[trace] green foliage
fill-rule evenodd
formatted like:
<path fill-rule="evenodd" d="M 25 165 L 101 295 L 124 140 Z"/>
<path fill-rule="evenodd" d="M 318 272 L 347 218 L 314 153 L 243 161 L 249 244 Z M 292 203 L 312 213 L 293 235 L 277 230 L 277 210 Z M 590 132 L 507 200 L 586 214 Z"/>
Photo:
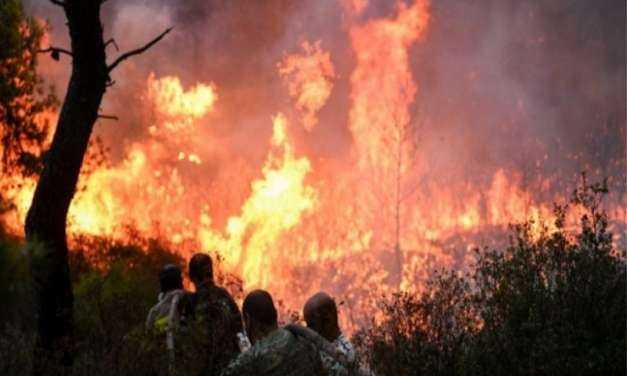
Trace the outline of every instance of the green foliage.
<path fill-rule="evenodd" d="M 366 356 L 365 361 L 379 374 L 465 374 L 472 375 L 495 374 L 499 375 L 534 374 L 619 374 L 625 370 L 625 262 L 624 251 L 617 250 L 608 231 L 608 219 L 601 209 L 601 201 L 607 189 L 604 183 L 588 185 L 584 180 L 582 186 L 575 190 L 570 204 L 584 209 L 578 231 L 572 234 L 564 225 L 569 206 L 556 206 L 556 230 L 550 232 L 545 225 L 538 235 L 531 222 L 514 226 L 510 246 L 503 250 L 477 252 L 476 266 L 468 275 L 460 276 L 447 271 L 435 276 L 421 296 L 397 295 L 383 305 L 384 321 L 361 333 L 355 338 Z"/>
<path fill-rule="evenodd" d="M 26 254 L 20 246 L 18 242 L 14 242 L 7 238 L 3 239 L 0 238 L 0 301 L 3 307 L 0 311 L 0 323 L 12 323 L 23 318 L 32 318 L 32 298 L 30 295 L 30 276 Z M 28 327 L 28 320 L 19 320 Z M 0 324 L 0 328 L 4 325 Z"/>
<path fill-rule="evenodd" d="M 34 342 L 33 332 L 34 328 L 33 303 L 30 286 L 30 275 L 26 255 L 18 241 L 11 239 L 4 234 L 0 234 L 0 375 L 10 375 L 18 370 L 27 371 L 32 363 L 32 349 Z"/>
<path fill-rule="evenodd" d="M 146 332 L 144 325 L 148 311 L 156 303 L 159 290 L 158 274 L 164 264 L 178 264 L 185 270 L 182 258 L 169 252 L 157 242 L 133 238 L 132 245 L 113 242 L 102 239 L 85 239 L 80 240 L 82 251 L 72 253 L 71 262 L 76 273 L 74 277 L 75 306 L 76 354 L 73 372 L 78 375 L 86 374 L 95 375 L 142 375 L 146 374 L 163 375 L 168 374 L 168 354 L 165 348 L 165 339 L 161 333 Z M 201 330 L 189 326 L 180 335 L 176 343 L 176 367 L 174 374 L 187 375 L 196 373 L 201 367 L 203 344 L 207 339 L 197 337 Z"/>
<path fill-rule="evenodd" d="M 182 259 L 161 246 L 158 242 L 134 240 L 137 245 L 118 243 L 103 239 L 85 238 L 79 239 L 77 249 L 70 251 L 71 268 L 73 272 L 75 335 L 74 351 L 76 355 L 72 369 L 74 374 L 108 375 L 112 374 L 129 375 L 146 374 L 147 370 L 167 370 L 167 360 L 162 338 L 153 338 L 144 332 L 144 323 L 148 310 L 156 303 L 159 290 L 158 273 L 163 265 L 169 263 L 184 264 Z M 0 242 L 0 297 L 4 305 L 0 312 L 0 375 L 24 374 L 32 365 L 35 320 L 32 314 L 28 253 L 22 252 L 19 243 Z"/>
<path fill-rule="evenodd" d="M 152 362 L 156 361 L 158 353 L 153 341 L 144 336 L 144 323 L 147 312 L 156 301 L 156 295 L 158 291 L 158 282 L 154 274 L 150 274 L 138 267 L 130 267 L 122 260 L 118 260 L 104 273 L 94 270 L 81 275 L 75 286 L 75 306 L 76 356 L 74 370 L 78 374 L 91 369 L 98 369 L 97 374 L 131 374 L 123 371 L 131 368 L 137 371 L 136 366 L 141 365 L 146 370 L 151 369 L 152 365 L 144 359 L 147 354 Z"/>
<path fill-rule="evenodd" d="M 24 175 L 36 175 L 41 168 L 43 147 L 49 132 L 49 125 L 44 119 L 37 120 L 37 116 L 58 106 L 58 102 L 51 89 L 45 89 L 42 78 L 36 73 L 37 56 L 44 30 L 37 20 L 24 14 L 21 0 L 5 0 L 0 3 L 0 123 L 3 127 L 0 131 L 2 166 L 2 172 L 18 172 Z"/>
<path fill-rule="evenodd" d="M 137 270 L 130 270 L 119 261 L 107 272 L 103 275 L 95 271 L 83 275 L 75 286 L 75 322 L 78 337 L 95 344 L 94 337 L 106 347 L 119 340 L 134 326 L 142 324 L 146 313 L 155 302 L 158 283 L 153 275 L 149 275 Z"/>

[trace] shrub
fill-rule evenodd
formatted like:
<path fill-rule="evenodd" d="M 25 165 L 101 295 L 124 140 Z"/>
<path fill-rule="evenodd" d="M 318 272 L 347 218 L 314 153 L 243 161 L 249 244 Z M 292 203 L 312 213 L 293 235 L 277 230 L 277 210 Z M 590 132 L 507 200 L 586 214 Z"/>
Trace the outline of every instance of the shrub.
<path fill-rule="evenodd" d="M 392 375 L 419 374 L 508 374 L 618 374 L 624 372 L 625 356 L 625 252 L 616 248 L 609 233 L 607 216 L 600 209 L 601 200 L 607 192 L 605 184 L 584 184 L 574 191 L 570 204 L 584 209 L 577 232 L 573 234 L 564 225 L 569 206 L 555 206 L 555 231 L 543 226 L 539 234 L 532 231 L 532 222 L 514 226 L 510 246 L 503 250 L 477 251 L 477 264 L 467 275 L 459 276 L 452 272 L 444 272 L 434 276 L 421 296 L 398 294 L 383 304 L 384 319 L 356 335 L 356 342 L 365 355 L 364 361 L 378 374 Z"/>

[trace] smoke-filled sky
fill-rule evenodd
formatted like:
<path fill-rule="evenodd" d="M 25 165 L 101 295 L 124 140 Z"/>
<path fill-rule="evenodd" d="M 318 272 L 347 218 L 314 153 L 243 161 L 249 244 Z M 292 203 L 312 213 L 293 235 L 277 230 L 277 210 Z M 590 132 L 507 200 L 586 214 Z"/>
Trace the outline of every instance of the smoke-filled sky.
<path fill-rule="evenodd" d="M 536 160 L 545 160 L 545 169 L 556 170 L 568 166 L 576 170 L 584 168 L 568 158 L 582 152 L 588 161 L 593 154 L 599 163 L 624 156 L 625 94 L 625 1 L 548 0 L 528 2 L 495 0 L 471 1 L 438 0 L 432 2 L 430 27 L 423 40 L 413 46 L 410 57 L 418 92 L 413 111 L 424 118 L 421 139 L 423 149 L 430 155 L 433 168 L 448 171 L 464 161 L 464 169 L 477 175 L 490 166 L 511 166 L 522 168 Z M 350 100 L 348 80 L 355 63 L 347 31 L 347 16 L 341 1 L 305 1 L 275 0 L 259 2 L 225 0 L 172 2 L 164 1 L 128 0 L 106 2 L 102 15 L 106 37 L 114 37 L 122 50 L 141 45 L 170 25 L 175 30 L 150 51 L 126 64 L 114 74 L 116 85 L 106 93 L 103 111 L 120 116 L 119 124 L 102 123 L 95 129 L 100 135 L 118 134 L 122 127 L 130 139 L 141 136 L 140 119 L 133 109 L 145 85 L 148 73 L 179 76 L 187 86 L 199 82 L 214 82 L 219 89 L 220 106 L 210 123 L 215 135 L 253 159 L 263 158 L 265 144 L 256 149 L 250 138 L 266 139 L 270 135 L 269 117 L 287 105 L 289 99 L 277 73 L 276 65 L 285 52 L 295 52 L 303 40 L 321 41 L 322 48 L 329 50 L 338 76 L 328 104 L 321 110 L 319 126 L 304 136 L 308 150 L 326 158 L 345 154 L 352 138 L 346 126 Z M 43 0 L 27 1 L 28 12 L 48 20 L 52 28 L 52 44 L 69 46 L 62 10 Z M 43 56 L 44 72 L 56 85 L 60 94 L 64 92 L 69 66 L 67 59 L 55 64 Z M 361 16 L 364 20 L 394 14 L 392 1 L 371 1 Z M 120 145 L 111 144 L 115 155 Z"/>

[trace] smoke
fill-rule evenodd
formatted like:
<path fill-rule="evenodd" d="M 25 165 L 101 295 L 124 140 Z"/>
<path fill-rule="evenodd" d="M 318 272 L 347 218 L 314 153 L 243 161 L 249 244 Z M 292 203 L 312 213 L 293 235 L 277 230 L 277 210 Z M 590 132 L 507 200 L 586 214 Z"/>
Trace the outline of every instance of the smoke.
<path fill-rule="evenodd" d="M 427 126 L 421 130 L 425 155 L 433 156 L 434 169 L 448 170 L 463 161 L 474 160 L 477 168 L 485 171 L 486 164 L 519 166 L 529 160 L 546 159 L 545 167 L 553 171 L 568 166 L 573 172 L 584 167 L 566 156 L 583 153 L 581 160 L 590 160 L 597 152 L 589 140 L 602 133 L 612 145 L 605 145 L 599 163 L 624 155 L 624 70 L 625 54 L 623 28 L 624 2 L 618 0 L 598 2 L 580 1 L 538 1 L 530 3 L 490 0 L 470 3 L 442 0 L 431 4 L 433 21 L 425 40 L 413 48 L 411 58 L 414 78 L 418 84 L 417 112 L 428 118 Z M 350 142 L 346 121 L 349 108 L 347 81 L 355 63 L 347 35 L 346 2 L 314 2 L 278 0 L 251 3 L 244 1 L 188 1 L 182 2 L 131 0 L 107 2 L 103 10 L 103 23 L 107 37 L 115 37 L 122 51 L 144 43 L 170 25 L 175 31 L 151 51 L 130 61 L 114 74 L 116 85 L 105 98 L 104 109 L 118 115 L 130 138 L 143 136 L 141 122 L 131 109 L 140 107 L 138 100 L 149 73 L 179 76 L 187 86 L 199 82 L 215 82 L 220 89 L 222 101 L 218 119 L 220 136 L 242 138 L 251 133 L 270 135 L 269 117 L 285 106 L 287 97 L 276 71 L 276 65 L 285 51 L 295 51 L 303 41 L 321 41 L 323 48 L 329 50 L 340 78 L 327 106 L 320 115 L 321 128 L 306 141 L 314 143 L 325 156 L 346 148 Z M 45 1 L 29 0 L 26 8 L 34 15 L 49 20 L 52 27 L 52 43 L 65 46 L 69 44 L 61 10 Z M 368 1 L 356 22 L 393 15 L 393 1 Z M 68 70 L 55 69 L 51 78 L 62 95 L 66 84 Z M 118 132 L 120 125 L 105 124 L 97 127 L 97 133 L 105 135 Z M 325 150 L 320 140 L 335 140 L 332 150 Z M 265 154 L 261 147 L 250 157 L 258 161 Z M 44 67 L 56 65 L 44 61 Z M 111 48 L 108 55 L 117 53 Z"/>
<path fill-rule="evenodd" d="M 424 103 L 424 112 L 438 128 L 427 131 L 425 147 L 434 150 L 427 155 L 444 154 L 434 160 L 434 169 L 459 172 L 456 166 L 463 165 L 468 174 L 480 174 L 491 167 L 502 166 L 522 169 L 534 167 L 538 160 L 545 175 L 558 172 L 572 184 L 570 175 L 586 168 L 582 162 L 596 160 L 593 164 L 604 165 L 624 155 L 624 69 L 625 57 L 622 30 L 623 2 L 550 1 L 526 2 L 504 1 L 484 1 L 477 3 L 439 1 L 433 3 L 433 20 L 427 41 L 416 49 L 414 70 L 420 87 L 418 103 Z M 597 159 L 599 144 L 590 143 L 594 139 L 600 142 L 604 151 Z"/>

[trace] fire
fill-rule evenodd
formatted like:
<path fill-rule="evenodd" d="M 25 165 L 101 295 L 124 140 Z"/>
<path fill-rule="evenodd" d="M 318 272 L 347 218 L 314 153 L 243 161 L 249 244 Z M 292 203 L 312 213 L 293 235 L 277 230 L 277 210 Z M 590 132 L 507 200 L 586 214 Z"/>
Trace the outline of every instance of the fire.
<path fill-rule="evenodd" d="M 198 84 L 185 92 L 178 77 L 168 76 L 156 80 L 154 74 L 148 76 L 148 83 L 147 98 L 151 101 L 161 114 L 167 117 L 175 119 L 185 119 L 184 123 L 203 117 L 214 105 L 217 99 L 215 85 L 211 84 Z"/>
<path fill-rule="evenodd" d="M 127 149 L 126 155 L 120 163 L 114 166 L 99 168 L 88 175 L 82 175 L 79 184 L 87 189 L 78 192 L 71 205 L 68 216 L 68 233 L 73 234 L 88 234 L 122 239 L 126 236 L 124 226 L 132 226 L 147 236 L 157 236 L 156 227 L 160 227 L 172 236 L 170 240 L 176 243 L 178 239 L 190 236 L 191 232 L 185 226 L 190 223 L 189 215 L 196 215 L 193 203 L 185 205 L 187 188 L 177 167 L 169 168 L 166 164 L 179 160 L 185 160 L 195 164 L 201 164 L 201 158 L 193 152 L 173 152 L 172 147 L 187 141 L 186 135 L 193 134 L 195 122 L 212 111 L 217 100 L 216 87 L 212 84 L 199 84 L 185 91 L 178 78 L 169 76 L 157 79 L 151 74 L 147 81 L 146 95 L 151 107 L 155 109 L 156 124 L 149 127 L 151 136 L 148 140 L 131 144 Z M 21 182 L 21 187 L 8 193 L 17 207 L 5 220 L 13 232 L 19 233 L 34 191 L 35 181 L 28 180 Z M 168 138 L 163 137 L 165 131 Z"/>
<path fill-rule="evenodd" d="M 333 49 L 325 50 L 322 41 L 300 43 L 297 52 L 285 53 L 271 65 L 286 88 L 286 108 L 270 109 L 256 131 L 264 135 L 247 134 L 246 145 L 260 151 L 258 160 L 241 157 L 243 146 L 213 131 L 221 125 L 217 115 L 230 104 L 227 89 L 211 82 L 197 82 L 186 88 L 177 76 L 148 75 L 142 94 L 142 138 L 126 139 L 122 156 L 81 176 L 79 189 L 69 210 L 68 237 L 86 234 L 128 240 L 127 225 L 143 236 L 161 239 L 184 256 L 201 250 L 222 256 L 224 269 L 242 278 L 245 289 L 266 288 L 290 310 L 300 310 L 307 295 L 324 289 L 344 302 L 342 322 L 348 332 L 371 318 L 375 310 L 371 299 L 398 289 L 417 292 L 432 270 L 446 265 L 462 268 L 471 261 L 469 250 L 503 236 L 509 224 L 534 218 L 533 232 L 539 234 L 554 218 L 550 201 L 566 198 L 564 194 L 551 196 L 551 183 L 548 178 L 529 189 L 516 169 L 497 168 L 481 180 L 437 181 L 437 175 L 426 166 L 427 154 L 415 140 L 419 119 L 412 114 L 423 105 L 415 100 L 420 87 L 411 72 L 411 52 L 427 34 L 431 18 L 426 0 L 398 1 L 391 16 L 368 18 L 368 0 L 344 0 L 346 30 L 355 60 L 349 75 L 342 77 L 335 71 L 341 71 Z M 5 195 L 17 208 L 2 215 L 9 230 L 20 234 L 36 181 L 11 175 L 3 179 Z M 336 125 L 343 128 L 352 140 L 345 156 L 322 158 L 306 148 L 319 129 Z M 342 79 L 347 81 L 347 119 L 329 125 L 318 121 L 318 114 L 330 100 Z M 618 209 L 614 217 L 624 216 L 624 209 Z"/>
<path fill-rule="evenodd" d="M 282 61 L 278 66 L 280 75 L 286 79 L 290 96 L 294 97 L 296 108 L 303 113 L 303 122 L 305 129 L 310 130 L 314 127 L 317 122 L 316 114 L 323 107 L 330 95 L 333 87 L 333 80 L 335 76 L 334 68 L 330 57 L 330 53 L 322 51 L 319 40 L 314 45 L 306 41 L 302 43 L 303 54 L 299 54 L 285 55 Z"/>
<path fill-rule="evenodd" d="M 405 127 L 410 121 L 409 107 L 414 100 L 417 89 L 409 68 L 409 49 L 425 33 L 429 19 L 426 1 L 417 0 L 410 6 L 406 6 L 404 2 L 398 2 L 396 17 L 373 20 L 362 25 L 358 24 L 350 27 L 350 36 L 357 60 L 357 65 L 350 78 L 352 106 L 350 113 L 349 126 L 355 141 L 355 146 L 361 168 L 372 163 L 389 169 L 391 161 L 382 158 L 389 154 L 384 140 L 394 133 L 394 128 Z"/>
<path fill-rule="evenodd" d="M 240 215 L 230 217 L 224 235 L 208 227 L 201 228 L 199 235 L 202 248 L 208 250 L 216 250 L 225 257 L 227 264 L 233 271 L 242 276 L 247 288 L 268 286 L 270 276 L 277 272 L 280 276 L 283 253 L 279 250 L 273 248 L 280 237 L 293 227 L 298 225 L 302 216 L 314 210 L 317 198 L 315 190 L 303 182 L 311 167 L 307 158 L 296 158 L 287 135 L 287 120 L 284 115 L 279 114 L 273 118 L 273 133 L 271 141 L 272 148 L 262 170 L 263 178 L 251 182 L 251 195 L 242 207 Z M 205 220 L 206 225 L 210 225 L 210 220 Z"/>

